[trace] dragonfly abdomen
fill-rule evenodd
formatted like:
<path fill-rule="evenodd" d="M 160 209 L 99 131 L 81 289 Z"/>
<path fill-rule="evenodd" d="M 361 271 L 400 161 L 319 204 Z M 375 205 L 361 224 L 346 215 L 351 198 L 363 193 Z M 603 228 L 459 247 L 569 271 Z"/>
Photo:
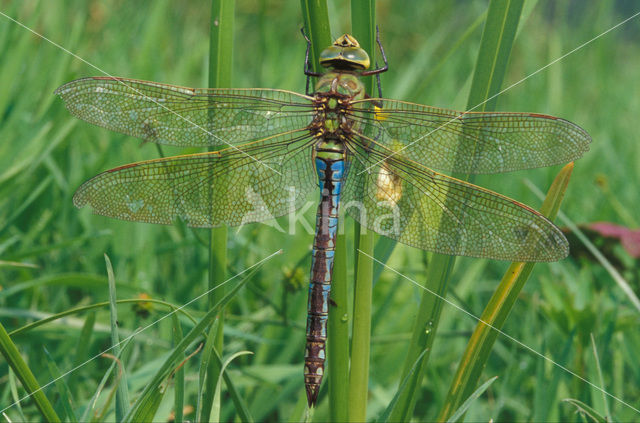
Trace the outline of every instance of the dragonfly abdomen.
<path fill-rule="evenodd" d="M 324 150 L 320 147 L 316 147 L 315 154 L 315 163 L 321 191 L 321 200 L 317 210 L 315 235 L 312 256 L 312 268 L 309 289 L 304 378 L 309 406 L 313 406 L 316 401 L 320 385 L 323 377 L 326 354 L 325 348 L 327 335 L 327 325 L 329 306 L 329 299 L 333 268 L 335 245 L 338 227 L 338 217 L 340 196 L 344 172 L 344 151 L 337 144 L 332 145 L 337 148 Z"/>

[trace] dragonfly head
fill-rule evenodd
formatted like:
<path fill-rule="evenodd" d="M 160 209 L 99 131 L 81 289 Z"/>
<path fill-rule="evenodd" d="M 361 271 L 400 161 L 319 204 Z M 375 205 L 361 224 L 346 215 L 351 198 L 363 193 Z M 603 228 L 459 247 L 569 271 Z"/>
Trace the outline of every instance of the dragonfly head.
<path fill-rule="evenodd" d="M 320 64 L 325 67 L 329 67 L 338 69 L 353 70 L 364 70 L 370 67 L 370 60 L 368 55 L 365 50 L 361 48 L 357 40 L 351 35 L 345 34 L 336 39 L 333 45 L 323 50 L 320 55 Z"/>

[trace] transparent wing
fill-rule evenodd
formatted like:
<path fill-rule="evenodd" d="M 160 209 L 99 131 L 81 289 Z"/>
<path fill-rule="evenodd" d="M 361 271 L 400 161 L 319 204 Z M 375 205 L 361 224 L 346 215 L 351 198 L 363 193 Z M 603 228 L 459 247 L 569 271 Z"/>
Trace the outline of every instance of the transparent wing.
<path fill-rule="evenodd" d="M 578 159 L 589 149 L 590 137 L 584 130 L 572 123 L 556 117 L 531 113 L 509 113 L 505 112 L 467 113 L 393 100 L 381 99 L 366 99 L 353 102 L 350 117 L 360 125 L 361 131 L 372 135 L 378 142 L 393 151 L 402 151 L 403 155 L 425 166 L 443 171 L 478 174 L 497 173 L 534 168 L 569 162 Z"/>
<path fill-rule="evenodd" d="M 470 256 L 515 261 L 549 261 L 558 260 L 568 255 L 568 243 L 559 229 L 539 213 L 528 207 L 504 196 L 471 184 L 435 172 L 399 155 L 388 157 L 388 150 L 370 141 L 365 147 L 352 142 L 348 143 L 351 155 L 347 180 L 344 186 L 343 204 L 349 214 L 369 229 L 411 246 L 444 254 Z"/>
<path fill-rule="evenodd" d="M 236 145 L 306 127 L 311 121 L 313 113 L 311 104 L 312 98 L 287 91 L 266 89 L 197 89 L 122 78 L 94 77 L 72 81 L 58 88 L 56 92 L 64 101 L 68 110 L 77 117 L 93 124 L 155 143 L 180 146 L 220 146 Z"/>
<path fill-rule="evenodd" d="M 179 218 L 191 227 L 212 227 L 223 225 L 236 226 L 252 222 L 264 221 L 289 213 L 303 205 L 305 198 L 316 186 L 315 173 L 312 165 L 308 132 L 299 130 L 297 135 L 291 133 L 284 139 L 275 139 L 209 153 L 196 154 L 146 161 L 122 166 L 102 173 L 83 184 L 74 195 L 73 202 L 78 207 L 91 206 L 96 214 L 125 220 L 165 224 L 169 224 Z"/>

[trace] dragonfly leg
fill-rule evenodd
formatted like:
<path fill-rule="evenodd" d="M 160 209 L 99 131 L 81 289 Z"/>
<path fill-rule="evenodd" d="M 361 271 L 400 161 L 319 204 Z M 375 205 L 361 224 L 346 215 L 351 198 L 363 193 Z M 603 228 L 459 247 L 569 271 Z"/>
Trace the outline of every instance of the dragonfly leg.
<path fill-rule="evenodd" d="M 318 77 L 323 74 L 311 71 L 310 67 L 309 56 L 311 45 L 311 41 L 307 36 L 304 31 L 304 27 L 302 27 L 301 32 L 307 43 L 306 48 L 305 58 L 304 73 L 307 76 L 306 81 L 306 88 L 305 92 L 308 96 L 311 94 L 309 90 L 310 82 L 310 77 Z"/>
<path fill-rule="evenodd" d="M 381 81 L 380 74 L 381 73 L 377 73 L 376 75 L 376 79 L 378 91 L 379 98 L 383 98 Z M 376 102 L 380 104 L 375 104 L 377 105 L 382 108 L 382 104 L 380 102 Z M 376 62 L 376 68 L 378 65 L 377 60 Z"/>
<path fill-rule="evenodd" d="M 386 55 L 384 49 L 380 40 L 379 29 L 376 25 L 376 41 L 378 45 L 384 64 L 383 68 L 377 68 L 377 62 L 376 65 L 376 69 L 361 72 L 361 75 L 366 76 L 375 75 L 379 75 L 379 74 L 387 71 L 389 67 L 388 68 L 388 63 Z"/>

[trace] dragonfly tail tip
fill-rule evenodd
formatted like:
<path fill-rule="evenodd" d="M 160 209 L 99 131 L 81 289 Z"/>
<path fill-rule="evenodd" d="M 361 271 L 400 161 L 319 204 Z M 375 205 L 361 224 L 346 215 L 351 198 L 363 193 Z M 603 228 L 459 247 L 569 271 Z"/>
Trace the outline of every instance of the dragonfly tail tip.
<path fill-rule="evenodd" d="M 313 384 L 309 384 L 305 385 L 308 402 L 309 409 L 315 406 L 317 399 L 317 398 L 319 391 L 319 385 Z"/>

